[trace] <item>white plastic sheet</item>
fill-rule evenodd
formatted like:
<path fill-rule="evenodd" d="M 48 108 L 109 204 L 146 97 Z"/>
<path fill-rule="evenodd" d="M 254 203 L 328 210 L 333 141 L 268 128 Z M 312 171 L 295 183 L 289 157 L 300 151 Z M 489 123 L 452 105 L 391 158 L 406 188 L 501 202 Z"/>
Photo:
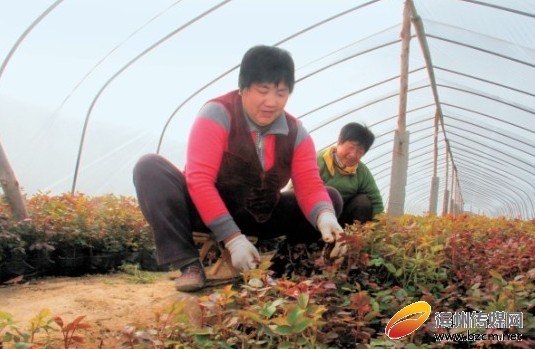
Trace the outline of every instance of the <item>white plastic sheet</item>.
<path fill-rule="evenodd" d="M 237 87 L 237 67 L 245 50 L 256 44 L 276 44 L 291 51 L 297 66 L 297 85 L 288 105 L 288 111 L 299 117 L 312 134 L 318 149 L 334 143 L 342 125 L 353 120 L 369 125 L 377 136 L 375 145 L 363 159 L 374 172 L 386 204 L 389 198 L 393 137 L 397 124 L 400 64 L 400 31 L 404 0 L 363 1 L 246 1 L 142 0 L 43 1 L 37 2 L 0 0 L 0 61 L 5 65 L 0 77 L 0 139 L 19 181 L 28 195 L 39 191 L 58 193 L 74 190 L 93 195 L 108 193 L 133 195 L 131 172 L 135 161 L 146 152 L 159 152 L 183 168 L 189 128 L 197 111 L 207 99 Z M 438 212 L 442 212 L 443 194 L 455 180 L 462 209 L 476 213 L 530 219 L 535 216 L 535 9 L 534 1 L 497 1 L 419 0 L 413 2 L 424 26 L 444 124 L 439 136 L 437 169 L 439 180 Z M 421 214 L 428 211 L 433 169 L 433 119 L 437 108 L 419 41 L 414 36 L 411 41 L 407 125 L 411 138 L 405 207 L 407 213 Z M 52 6 L 56 6 L 35 25 L 36 19 Z M 450 150 L 450 163 L 446 162 L 446 149 Z"/>

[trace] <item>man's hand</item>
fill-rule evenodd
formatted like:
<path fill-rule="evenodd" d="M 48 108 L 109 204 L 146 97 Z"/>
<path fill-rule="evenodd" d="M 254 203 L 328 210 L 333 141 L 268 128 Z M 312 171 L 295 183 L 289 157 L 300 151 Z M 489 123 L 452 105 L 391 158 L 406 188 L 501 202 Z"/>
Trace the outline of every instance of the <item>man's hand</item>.
<path fill-rule="evenodd" d="M 323 241 L 327 243 L 332 243 L 336 241 L 340 234 L 344 231 L 339 224 L 335 215 L 330 211 L 324 211 L 318 216 L 317 221 L 317 227 L 320 232 L 322 236 Z"/>
<path fill-rule="evenodd" d="M 318 216 L 317 223 L 317 227 L 320 232 L 322 236 L 323 241 L 327 243 L 334 243 L 335 245 L 330 254 L 330 258 L 336 258 L 343 257 L 347 252 L 347 247 L 344 243 L 340 242 L 341 234 L 343 233 L 343 229 L 339 224 L 336 217 L 332 212 L 328 211 L 324 211 Z"/>
<path fill-rule="evenodd" d="M 229 241 L 225 243 L 225 247 L 227 248 L 230 253 L 233 267 L 239 271 L 245 271 L 256 268 L 260 262 L 260 256 L 256 248 L 246 237 L 246 236 L 240 233 L 240 234 L 233 238 Z"/>

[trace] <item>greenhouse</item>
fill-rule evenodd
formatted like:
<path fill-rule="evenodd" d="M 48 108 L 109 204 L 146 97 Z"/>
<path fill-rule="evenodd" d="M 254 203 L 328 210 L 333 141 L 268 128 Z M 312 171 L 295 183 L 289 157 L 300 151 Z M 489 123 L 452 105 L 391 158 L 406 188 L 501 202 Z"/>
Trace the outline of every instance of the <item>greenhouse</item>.
<path fill-rule="evenodd" d="M 367 124 L 377 136 L 376 143 L 366 156 L 366 162 L 375 175 L 387 206 L 416 214 L 459 210 L 494 216 L 533 218 L 535 210 L 534 165 L 534 93 L 533 89 L 534 57 L 533 2 L 524 1 L 414 1 L 413 24 L 402 39 L 404 1 L 345 2 L 306 2 L 184 1 L 120 2 L 86 2 L 81 4 L 59 1 L 28 6 L 23 2 L 3 5 L 1 48 L 3 60 L 0 72 L 1 143 L 24 192 L 31 194 L 39 191 L 57 193 L 76 191 L 91 194 L 132 194 L 131 171 L 136 160 L 145 153 L 157 152 L 168 157 L 180 167 L 184 166 L 187 137 L 194 116 L 208 98 L 237 87 L 237 70 L 243 52 L 255 43 L 277 45 L 289 50 L 295 59 L 297 84 L 287 109 L 301 120 L 312 135 L 318 149 L 334 143 L 340 127 L 351 120 Z M 391 203 L 393 177 L 392 160 L 395 130 L 406 132 L 408 160 L 404 203 Z M 258 16 L 277 18 L 272 25 L 258 27 Z"/>
<path fill-rule="evenodd" d="M 336 144 L 341 127 L 353 121 L 364 125 L 375 134 L 375 142 L 362 159 L 373 175 L 383 200 L 385 214 L 375 226 L 345 227 L 353 237 L 347 242 L 368 252 L 350 257 L 344 281 L 357 283 L 359 291 L 343 297 L 353 313 L 363 317 L 338 325 L 356 330 L 341 334 L 336 326 L 317 332 L 319 323 L 307 322 L 300 333 L 287 318 L 288 338 L 276 321 L 260 319 L 249 309 L 240 313 L 245 324 L 258 323 L 267 339 L 249 339 L 250 348 L 267 348 L 273 339 L 282 347 L 349 347 L 343 339 L 385 348 L 395 348 L 395 341 L 379 334 L 395 311 L 415 300 L 429 301 L 434 311 L 452 311 L 458 296 L 461 307 L 524 314 L 524 339 L 535 335 L 535 67 L 535 0 L 441 0 L 269 1 L 221 0 L 9 1 L 0 1 L 0 196 L 0 242 L 0 285 L 7 279 L 31 274 L 28 259 L 34 248 L 58 252 L 60 230 L 81 231 L 92 256 L 104 230 L 110 241 L 139 254 L 152 252 L 151 234 L 137 207 L 133 168 L 144 154 L 159 153 L 181 170 L 185 168 L 189 135 L 199 110 L 211 99 L 237 88 L 241 56 L 253 45 L 270 45 L 288 50 L 295 62 L 295 85 L 285 109 L 303 124 L 318 151 Z M 18 256 L 10 242 L 32 230 L 31 249 L 21 241 L 22 269 L 7 267 L 6 261 Z M 243 336 L 219 339 L 199 331 L 216 347 L 237 347 Z M 306 302 L 306 318 L 314 319 L 312 302 L 299 298 L 300 306 Z M 3 307 L 0 300 L 0 349 L 7 333 L 1 316 Z M 426 338 L 412 338 L 414 347 L 427 342 L 432 331 L 426 328 Z M 510 347 L 530 347 L 535 341 L 507 342 Z M 380 286 L 396 300 L 379 299 Z M 283 303 L 284 315 L 296 311 L 293 304 Z M 439 306 L 429 300 L 433 297 L 447 299 Z M 306 262 L 294 271 L 309 273 Z M 292 279 L 312 294 L 312 281 L 305 286 Z M 366 312 L 357 304 L 370 302 Z M 17 214 L 17 204 L 29 211 Z M 398 286 L 406 293 L 389 293 Z M 23 221 L 31 221 L 32 228 L 24 228 Z M 361 271 L 369 267 L 379 275 Z"/>

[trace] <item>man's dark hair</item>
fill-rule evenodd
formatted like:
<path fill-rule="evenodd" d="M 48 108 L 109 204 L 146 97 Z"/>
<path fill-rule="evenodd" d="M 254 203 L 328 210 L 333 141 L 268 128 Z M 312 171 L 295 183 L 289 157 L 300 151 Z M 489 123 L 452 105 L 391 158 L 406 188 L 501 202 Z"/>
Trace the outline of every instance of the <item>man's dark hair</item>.
<path fill-rule="evenodd" d="M 295 71 L 293 59 L 288 51 L 274 46 L 259 45 L 251 48 L 244 54 L 240 67 L 239 80 L 239 90 L 249 87 L 254 83 L 273 83 L 278 84 L 283 81 L 289 89 L 290 93 L 293 91 L 295 80 Z"/>
<path fill-rule="evenodd" d="M 367 127 L 355 122 L 350 123 L 342 127 L 339 137 L 339 142 L 343 143 L 346 141 L 355 141 L 364 147 L 366 152 L 370 149 L 374 142 L 375 137 L 371 130 Z"/>

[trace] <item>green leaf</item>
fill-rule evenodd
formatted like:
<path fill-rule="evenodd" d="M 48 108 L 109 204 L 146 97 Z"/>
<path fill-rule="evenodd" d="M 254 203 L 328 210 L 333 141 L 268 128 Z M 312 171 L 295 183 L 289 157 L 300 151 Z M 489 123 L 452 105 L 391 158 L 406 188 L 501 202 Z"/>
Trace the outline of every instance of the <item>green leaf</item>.
<path fill-rule="evenodd" d="M 380 266 L 384 264 L 384 259 L 381 257 L 378 257 L 371 259 L 370 264 L 372 266 Z"/>
<path fill-rule="evenodd" d="M 396 269 L 398 270 L 393 274 L 397 277 L 399 277 L 403 275 L 404 274 L 404 270 L 401 268 L 400 269 Z"/>
<path fill-rule="evenodd" d="M 301 294 L 300 294 L 297 300 L 298 300 L 298 304 L 302 309 L 306 309 L 308 305 L 309 301 L 309 294 L 305 293 Z"/>
<path fill-rule="evenodd" d="M 280 326 L 276 326 L 273 329 L 274 332 L 280 335 L 287 336 L 292 334 L 292 327 L 291 327 L 287 325 L 284 325 Z"/>
<path fill-rule="evenodd" d="M 292 310 L 289 312 L 287 318 L 290 325 L 294 324 L 302 318 L 304 314 L 304 309 L 302 309 L 296 306 L 293 306 Z"/>
<path fill-rule="evenodd" d="M 277 308 L 273 304 L 267 304 L 266 306 L 261 309 L 259 313 L 267 318 L 271 318 L 274 313 L 276 312 Z"/>
<path fill-rule="evenodd" d="M 299 333 L 303 331 L 307 328 L 312 325 L 312 319 L 308 318 L 302 318 L 302 319 L 293 324 L 292 327 L 293 333 Z"/>
<path fill-rule="evenodd" d="M 397 270 L 395 266 L 391 263 L 385 263 L 384 265 L 389 272 L 393 274 L 395 274 Z"/>
<path fill-rule="evenodd" d="M 15 348 L 18 349 L 26 349 L 30 348 L 35 345 L 31 343 L 29 343 L 19 342 L 15 344 Z"/>

